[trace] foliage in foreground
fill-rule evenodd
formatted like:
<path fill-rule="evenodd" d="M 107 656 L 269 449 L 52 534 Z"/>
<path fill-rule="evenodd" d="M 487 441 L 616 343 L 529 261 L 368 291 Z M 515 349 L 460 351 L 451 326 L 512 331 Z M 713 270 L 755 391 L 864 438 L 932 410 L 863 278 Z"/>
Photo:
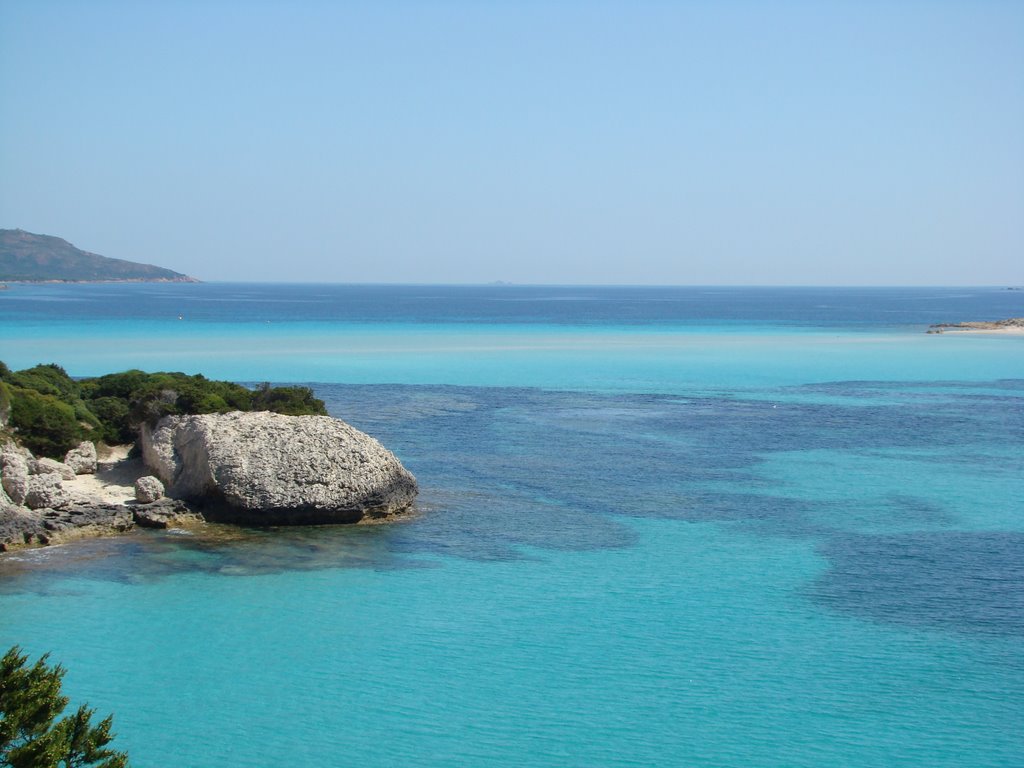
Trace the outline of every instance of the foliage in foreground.
<path fill-rule="evenodd" d="M 203 376 L 172 372 L 147 373 L 137 370 L 78 380 L 71 378 L 59 365 L 49 364 L 13 372 L 0 361 L 0 407 L 8 403 L 9 426 L 23 444 L 38 455 L 60 458 L 70 449 L 83 440 L 103 441 L 112 444 L 130 443 L 136 439 L 140 425 L 145 422 L 153 424 L 165 415 L 214 413 L 263 410 L 292 415 L 326 415 L 326 405 L 307 387 L 272 387 L 264 382 L 255 390 L 230 382 L 209 380 Z"/>
<path fill-rule="evenodd" d="M 26 665 L 27 658 L 16 645 L 0 659 L 0 768 L 76 768 L 87 766 L 102 768 L 125 768 L 128 754 L 107 748 L 114 736 L 111 732 L 112 715 L 95 725 L 90 722 L 95 711 L 83 705 L 71 715 L 57 719 L 69 702 L 69 698 L 61 695 L 61 681 L 66 671 L 59 665 L 51 668 L 46 663 L 48 657 L 44 656 L 31 666 Z"/>

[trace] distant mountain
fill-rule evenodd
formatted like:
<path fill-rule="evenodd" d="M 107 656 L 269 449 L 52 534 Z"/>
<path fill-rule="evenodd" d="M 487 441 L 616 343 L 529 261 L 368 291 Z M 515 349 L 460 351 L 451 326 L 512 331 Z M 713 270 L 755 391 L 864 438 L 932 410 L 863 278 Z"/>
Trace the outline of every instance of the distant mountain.
<path fill-rule="evenodd" d="M 160 267 L 107 257 L 81 250 L 62 239 L 54 236 L 35 234 L 18 229 L 0 229 L 0 281 L 67 281 L 71 282 L 124 281 L 199 282 L 192 277 Z"/>

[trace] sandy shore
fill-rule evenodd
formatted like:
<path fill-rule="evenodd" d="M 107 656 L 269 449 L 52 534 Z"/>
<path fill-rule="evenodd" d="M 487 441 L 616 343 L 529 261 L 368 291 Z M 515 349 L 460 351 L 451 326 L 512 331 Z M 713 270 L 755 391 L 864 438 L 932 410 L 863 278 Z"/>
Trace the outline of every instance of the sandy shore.
<path fill-rule="evenodd" d="M 73 480 L 65 480 L 62 484 L 71 497 L 73 501 L 85 503 L 96 502 L 124 504 L 135 500 L 134 484 L 138 478 L 152 473 L 145 466 L 140 458 L 128 459 L 131 446 L 115 446 L 106 450 L 98 459 L 96 474 L 77 475 Z"/>

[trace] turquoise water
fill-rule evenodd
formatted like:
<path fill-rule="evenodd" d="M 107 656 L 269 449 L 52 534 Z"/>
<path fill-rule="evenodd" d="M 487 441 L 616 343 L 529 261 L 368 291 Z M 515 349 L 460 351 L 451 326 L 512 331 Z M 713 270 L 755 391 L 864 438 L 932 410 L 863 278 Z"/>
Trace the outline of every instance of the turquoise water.
<path fill-rule="evenodd" d="M 405 523 L 376 527 L 225 531 L 210 538 L 144 533 L 0 557 L 0 645 L 19 643 L 33 655 L 49 651 L 68 668 L 68 693 L 114 715 L 119 743 L 139 766 L 401 765 L 416 766 L 1004 766 L 1021 764 L 1024 738 L 1024 337 L 924 335 L 928 322 L 1024 315 L 1022 294 L 992 290 L 538 289 L 212 285 L 16 287 L 0 297 L 0 357 L 14 368 L 55 360 L 79 376 L 133 367 L 187 370 L 241 381 L 310 382 L 335 414 L 383 439 L 420 478 L 420 512 Z"/>

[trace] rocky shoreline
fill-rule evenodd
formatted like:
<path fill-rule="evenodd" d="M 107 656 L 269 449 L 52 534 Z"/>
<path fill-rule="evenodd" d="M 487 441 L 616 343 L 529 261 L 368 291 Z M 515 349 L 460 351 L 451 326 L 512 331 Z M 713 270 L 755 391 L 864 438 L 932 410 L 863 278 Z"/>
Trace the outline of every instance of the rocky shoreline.
<path fill-rule="evenodd" d="M 136 528 L 188 528 L 210 521 L 262 526 L 368 522 L 390 519 L 411 509 L 418 489 L 415 479 L 381 443 L 339 420 L 320 416 L 287 416 L 266 412 L 233 413 L 196 416 L 171 416 L 144 430 L 140 442 L 141 457 L 129 454 L 129 445 L 107 450 L 99 457 L 93 444 L 86 441 L 68 453 L 63 462 L 35 456 L 10 440 L 0 451 L 0 551 L 56 544 L 82 538 L 120 534 Z"/>
<path fill-rule="evenodd" d="M 75 466 L 67 460 L 35 459 L 27 450 L 9 442 L 0 454 L 3 484 L 0 488 L 0 552 L 21 548 L 59 544 L 78 539 L 121 534 L 138 527 L 151 528 L 186 527 L 202 523 L 203 517 L 200 510 L 180 500 L 163 498 L 146 503 L 137 498 L 134 489 L 137 479 L 145 477 L 147 470 L 139 459 L 127 458 L 130 446 L 118 446 L 108 450 L 97 460 L 93 443 L 83 443 L 71 453 L 92 455 L 93 459 Z"/>
<path fill-rule="evenodd" d="M 994 321 L 970 321 L 958 323 L 943 323 L 931 325 L 927 331 L 928 334 L 941 334 L 948 331 L 965 332 L 977 332 L 1024 333 L 1024 318 L 1009 318 L 1004 320 Z"/>

